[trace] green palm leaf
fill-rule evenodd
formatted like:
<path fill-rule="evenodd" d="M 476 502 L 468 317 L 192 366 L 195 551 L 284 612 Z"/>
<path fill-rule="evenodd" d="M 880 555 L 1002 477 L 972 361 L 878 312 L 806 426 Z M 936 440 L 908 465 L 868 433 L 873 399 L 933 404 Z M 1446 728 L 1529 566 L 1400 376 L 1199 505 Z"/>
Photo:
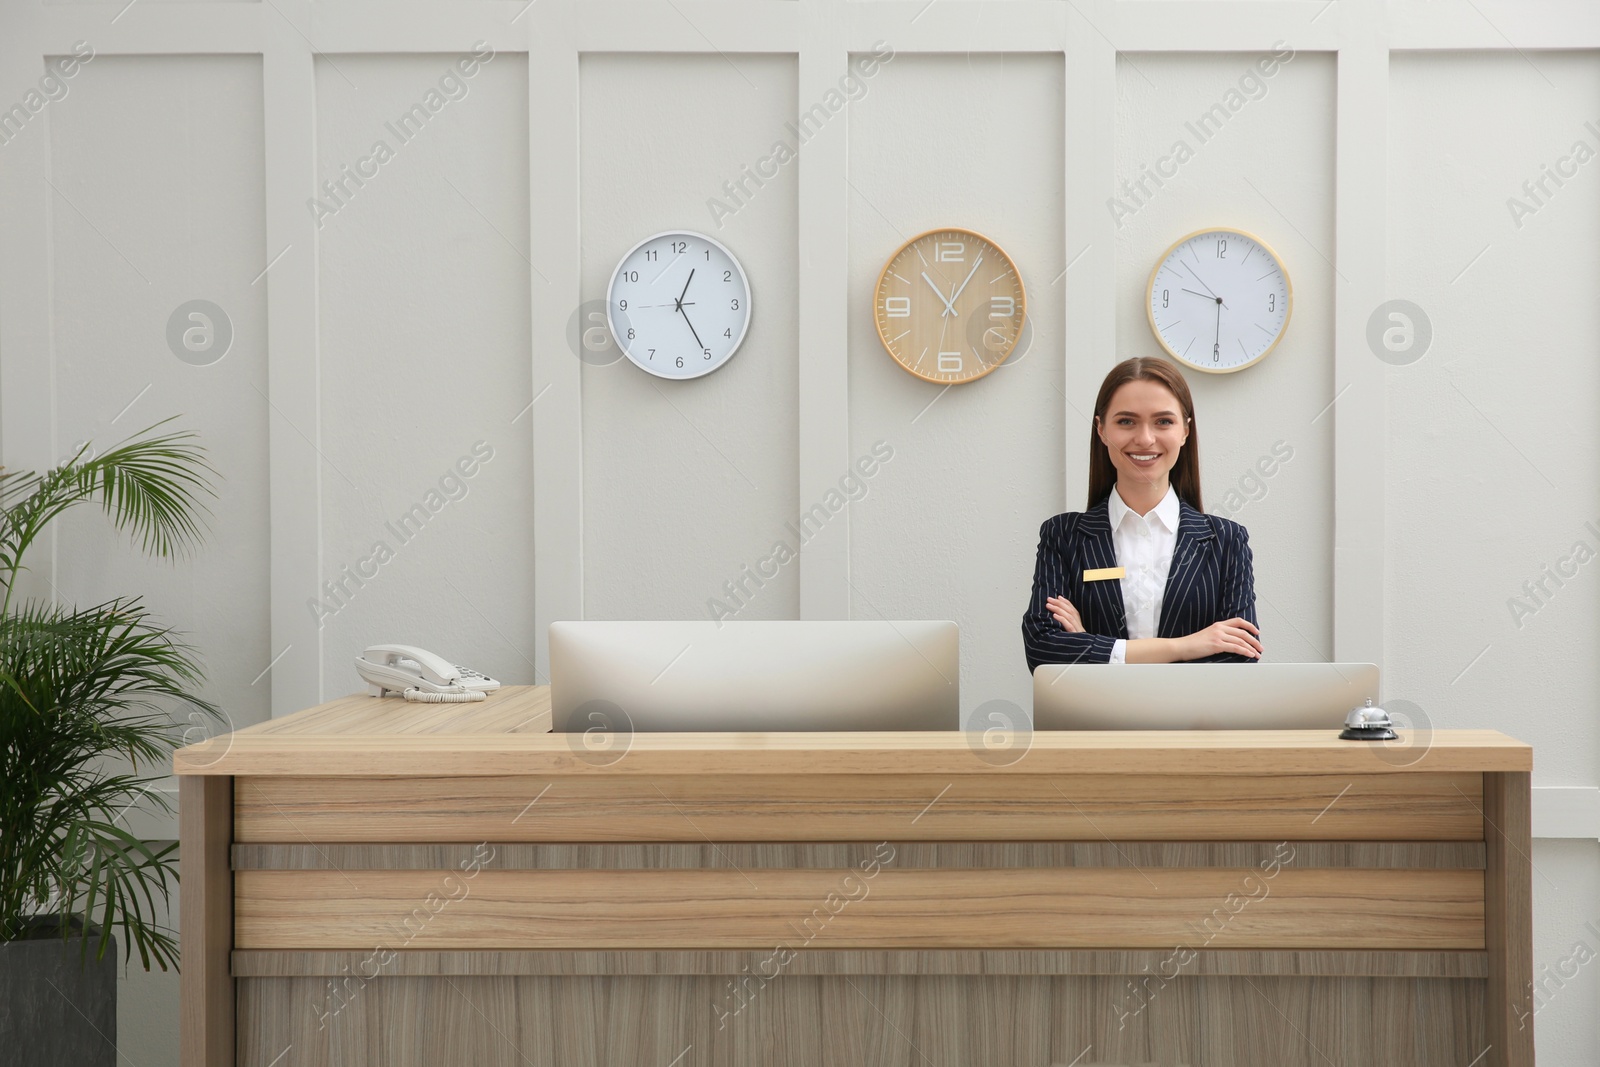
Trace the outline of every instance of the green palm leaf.
<path fill-rule="evenodd" d="M 104 954 L 114 933 L 120 933 L 129 959 L 136 950 L 144 967 L 177 965 L 176 935 L 156 919 L 177 877 L 175 844 L 153 847 L 126 829 L 125 816 L 137 804 L 170 807 L 152 787 L 169 761 L 179 733 L 175 713 L 184 708 L 220 719 L 219 710 L 197 693 L 203 679 L 195 651 L 171 630 L 156 624 L 138 597 L 119 597 L 84 609 L 31 599 L 13 608 L 11 593 L 25 553 L 55 517 L 79 503 L 94 502 L 148 554 L 166 558 L 199 543 L 201 495 L 213 493 L 206 475 L 213 473 L 188 433 L 131 438 L 104 454 L 90 455 L 86 446 L 73 460 L 44 474 L 0 472 L 0 580 L 6 592 L 0 607 L 0 827 L 0 941 L 23 936 L 29 915 L 59 914 L 64 937 L 69 936 L 75 919 L 100 925 L 97 956 Z"/>

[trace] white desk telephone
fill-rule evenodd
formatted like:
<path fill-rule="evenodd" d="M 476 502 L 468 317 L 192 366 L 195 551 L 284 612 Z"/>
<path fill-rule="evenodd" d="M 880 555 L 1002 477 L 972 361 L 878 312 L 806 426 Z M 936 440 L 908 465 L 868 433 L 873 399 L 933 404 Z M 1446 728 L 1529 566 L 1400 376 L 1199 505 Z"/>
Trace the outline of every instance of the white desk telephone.
<path fill-rule="evenodd" d="M 356 670 L 367 683 L 371 695 L 381 697 L 393 693 L 415 702 L 466 702 L 484 700 L 487 692 L 499 688 L 502 683 L 477 671 L 451 663 L 439 656 L 414 646 L 386 644 L 368 647 L 355 661 Z"/>

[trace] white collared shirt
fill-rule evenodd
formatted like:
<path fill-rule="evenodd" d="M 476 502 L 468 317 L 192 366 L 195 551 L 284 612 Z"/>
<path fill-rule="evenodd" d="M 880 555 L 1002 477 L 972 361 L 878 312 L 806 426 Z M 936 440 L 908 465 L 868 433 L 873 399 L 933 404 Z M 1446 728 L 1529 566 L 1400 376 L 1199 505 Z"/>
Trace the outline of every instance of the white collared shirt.
<path fill-rule="evenodd" d="M 1114 486 L 1108 499 L 1108 521 L 1111 527 L 1117 563 L 1125 569 L 1125 576 L 1120 580 L 1129 639 L 1151 638 L 1156 636 L 1168 576 L 1175 549 L 1180 515 L 1179 498 L 1170 484 L 1167 493 L 1155 507 L 1142 516 L 1127 506 Z M 1117 639 L 1108 662 L 1125 664 L 1126 640 Z"/>

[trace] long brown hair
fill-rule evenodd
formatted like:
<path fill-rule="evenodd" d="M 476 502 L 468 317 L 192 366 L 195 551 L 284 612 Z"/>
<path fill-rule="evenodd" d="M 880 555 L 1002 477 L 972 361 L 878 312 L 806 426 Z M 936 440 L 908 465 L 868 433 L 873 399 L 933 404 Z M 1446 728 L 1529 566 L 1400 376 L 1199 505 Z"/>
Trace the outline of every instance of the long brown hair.
<path fill-rule="evenodd" d="M 1203 511 L 1199 469 L 1199 429 L 1188 384 L 1178 368 L 1164 359 L 1153 357 L 1134 357 L 1117 364 L 1106 376 L 1098 393 L 1090 429 L 1090 466 L 1087 507 L 1092 508 L 1108 498 L 1117 478 L 1116 470 L 1109 456 L 1107 446 L 1100 440 L 1095 426 L 1104 425 L 1106 412 L 1112 397 L 1123 384 L 1137 380 L 1153 381 L 1169 389 L 1179 402 L 1188 430 L 1188 438 L 1170 474 L 1170 482 L 1179 498 L 1197 510 Z"/>

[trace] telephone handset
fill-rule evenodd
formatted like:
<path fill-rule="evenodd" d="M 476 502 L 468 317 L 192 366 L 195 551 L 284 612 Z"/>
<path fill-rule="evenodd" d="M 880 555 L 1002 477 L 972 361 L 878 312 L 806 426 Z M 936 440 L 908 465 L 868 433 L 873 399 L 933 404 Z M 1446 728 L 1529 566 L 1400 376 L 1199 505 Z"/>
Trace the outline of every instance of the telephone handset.
<path fill-rule="evenodd" d="M 481 673 L 450 662 L 435 654 L 414 646 L 386 644 L 368 647 L 355 661 L 356 670 L 367 683 L 371 695 L 381 697 L 393 693 L 415 702 L 467 702 L 484 700 L 487 692 L 499 688 L 502 683 Z"/>

